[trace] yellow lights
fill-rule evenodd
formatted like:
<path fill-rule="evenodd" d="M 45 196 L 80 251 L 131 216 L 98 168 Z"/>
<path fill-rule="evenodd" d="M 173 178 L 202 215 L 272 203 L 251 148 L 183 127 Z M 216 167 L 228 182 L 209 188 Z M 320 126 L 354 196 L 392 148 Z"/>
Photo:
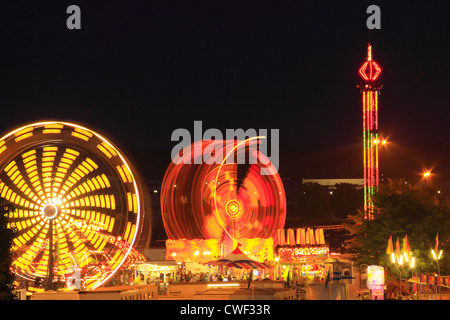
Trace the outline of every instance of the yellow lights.
<path fill-rule="evenodd" d="M 387 139 L 381 140 L 377 138 L 373 140 L 373 143 L 377 145 L 377 144 L 382 145 L 386 145 L 387 141 Z"/>
<path fill-rule="evenodd" d="M 0 142 L 0 154 L 6 149 L 5 142 L 6 141 L 2 140 Z"/>
<path fill-rule="evenodd" d="M 48 124 L 46 125 L 45 125 L 43 130 L 43 134 L 60 134 L 64 126 L 61 124 Z"/>
<path fill-rule="evenodd" d="M 109 145 L 109 144 L 104 141 L 101 144 L 97 145 L 97 148 L 103 152 L 108 158 L 112 158 L 112 157 L 117 155 L 117 153 L 114 149 L 114 148 Z"/>
<path fill-rule="evenodd" d="M 127 193 L 128 205 L 128 211 L 135 213 L 137 213 L 138 207 L 137 199 L 136 194 Z"/>
<path fill-rule="evenodd" d="M 230 214 L 236 214 L 238 207 L 237 205 L 233 204 L 234 205 L 230 206 Z"/>
<path fill-rule="evenodd" d="M 413 257 L 412 252 L 410 248 L 408 239 L 406 234 L 403 240 L 403 247 L 404 248 L 400 249 L 400 243 L 399 238 L 397 238 L 395 252 L 394 247 L 392 241 L 392 236 L 389 237 L 386 253 L 390 255 L 391 261 L 396 267 L 402 268 L 408 264 L 411 269 L 415 267 L 416 261 L 415 257 Z"/>
<path fill-rule="evenodd" d="M 47 121 L 31 124 L 12 131 L 0 139 L 0 188 L 0 196 L 15 204 L 16 210 L 9 215 L 8 227 L 15 226 L 19 233 L 13 240 L 14 260 L 12 268 L 16 275 L 32 280 L 36 277 L 47 277 L 50 252 L 57 255 L 53 273 L 66 278 L 70 267 L 86 264 L 83 260 L 99 259 L 88 271 L 84 279 L 84 288 L 93 289 L 108 281 L 123 264 L 138 255 L 133 248 L 141 223 L 141 210 L 140 187 L 135 179 L 132 168 L 123 155 L 108 140 L 89 129 L 72 123 Z M 122 208 L 129 209 L 134 215 L 128 215 Z M 101 258 L 102 252 L 109 253 Z M 51 237 L 53 246 L 49 246 Z M 115 222 L 120 216 L 120 223 Z"/>
<path fill-rule="evenodd" d="M 120 166 L 116 166 L 116 168 L 121 177 L 123 182 L 126 183 L 131 183 L 133 182 L 133 178 L 130 172 L 126 166 L 124 165 Z"/>
<path fill-rule="evenodd" d="M 403 266 L 403 255 L 400 255 L 398 258 L 398 262 L 399 266 Z"/>
<path fill-rule="evenodd" d="M 415 267 L 415 257 L 411 257 L 410 267 L 413 268 Z"/>
<path fill-rule="evenodd" d="M 236 217 L 241 211 L 241 205 L 238 200 L 233 199 L 231 200 L 229 200 L 226 205 L 225 208 L 226 213 L 231 217 Z"/>
<path fill-rule="evenodd" d="M 398 255 L 397 255 L 393 253 L 391 255 L 391 262 L 395 265 L 401 268 L 408 264 L 411 269 L 415 267 L 416 261 L 415 257 L 412 256 L 408 257 L 408 255 L 406 253 Z"/>
<path fill-rule="evenodd" d="M 197 239 L 191 240 L 182 239 L 178 240 L 166 240 L 166 259 L 174 260 L 179 261 L 184 261 L 188 260 L 199 263 L 205 263 L 211 260 L 220 257 L 221 251 L 221 244 L 219 240 L 215 239 Z"/>
<path fill-rule="evenodd" d="M 408 262 L 409 262 L 408 256 L 406 252 L 404 252 L 405 261 Z"/>
<path fill-rule="evenodd" d="M 241 285 L 238 283 L 228 283 L 224 282 L 226 283 L 208 283 L 207 286 L 209 288 L 227 288 L 234 287 L 238 287 Z"/>
<path fill-rule="evenodd" d="M 431 174 L 431 172 L 429 171 L 427 171 L 423 173 L 423 176 L 426 178 L 430 176 Z"/>
<path fill-rule="evenodd" d="M 89 132 L 89 131 L 84 129 L 80 127 L 75 127 L 74 131 L 71 132 L 72 137 L 73 136 L 81 139 L 87 141 L 93 136 L 93 133 Z"/>
<path fill-rule="evenodd" d="M 14 133 L 15 137 L 15 141 L 18 142 L 22 140 L 30 137 L 33 136 L 33 128 L 31 127 L 27 127 L 25 128 L 20 130 Z"/>
<path fill-rule="evenodd" d="M 440 250 L 438 255 L 437 256 L 435 250 L 432 249 L 431 251 L 434 259 L 437 261 L 441 259 L 443 252 L 443 250 Z"/>

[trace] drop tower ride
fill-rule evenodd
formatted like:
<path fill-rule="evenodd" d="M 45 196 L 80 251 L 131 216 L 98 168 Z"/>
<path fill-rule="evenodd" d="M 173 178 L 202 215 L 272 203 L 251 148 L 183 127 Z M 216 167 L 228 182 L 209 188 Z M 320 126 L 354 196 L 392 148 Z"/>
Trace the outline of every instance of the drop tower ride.
<path fill-rule="evenodd" d="M 381 72 L 381 68 L 372 58 L 372 48 L 369 43 L 367 50 L 367 59 L 359 69 L 359 73 L 362 78 L 359 86 L 362 97 L 363 146 L 363 159 L 364 181 L 364 211 L 365 219 L 372 220 L 374 211 L 373 196 L 378 191 L 379 183 L 379 163 L 378 150 L 380 142 L 378 135 L 378 98 L 382 85 L 379 80 Z"/>

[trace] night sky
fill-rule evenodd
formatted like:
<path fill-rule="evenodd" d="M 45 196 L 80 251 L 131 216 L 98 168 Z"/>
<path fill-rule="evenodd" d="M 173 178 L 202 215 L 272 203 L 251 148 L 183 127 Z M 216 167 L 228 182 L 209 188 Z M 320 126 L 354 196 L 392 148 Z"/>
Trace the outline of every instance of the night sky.
<path fill-rule="evenodd" d="M 161 180 L 170 160 L 170 150 L 177 143 L 171 141 L 171 132 L 179 127 L 193 131 L 194 120 L 203 120 L 203 128 L 234 129 L 280 129 L 280 175 L 284 178 L 362 178 L 362 127 L 358 69 L 365 59 L 369 34 L 366 24 L 368 5 L 375 4 L 381 7 L 381 30 L 373 30 L 370 34 L 374 60 L 383 68 L 381 80 L 384 86 L 380 98 L 380 134 L 390 139 L 387 148 L 380 152 L 381 170 L 385 177 L 417 179 L 424 167 L 433 168 L 435 180 L 450 181 L 449 86 L 449 1 L 188 1 L 15 1 L 0 4 L 1 74 L 0 97 L 2 135 L 22 124 L 48 119 L 76 122 L 103 133 L 131 158 L 147 180 Z M 66 7 L 76 3 L 81 9 L 81 30 L 68 30 Z"/>

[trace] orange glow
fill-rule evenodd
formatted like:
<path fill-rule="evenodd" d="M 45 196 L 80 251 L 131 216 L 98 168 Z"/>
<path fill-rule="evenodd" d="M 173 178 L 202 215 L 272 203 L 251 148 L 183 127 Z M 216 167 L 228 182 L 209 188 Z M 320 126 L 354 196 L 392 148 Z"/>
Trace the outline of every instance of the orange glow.
<path fill-rule="evenodd" d="M 195 165 L 174 161 L 170 164 L 165 174 L 161 190 L 161 207 L 164 226 L 169 239 L 216 239 L 223 240 L 225 236 L 232 239 L 243 238 L 268 238 L 274 236 L 277 229 L 284 226 L 286 211 L 286 203 L 284 189 L 281 179 L 278 174 L 270 175 L 261 175 L 260 171 L 263 167 L 270 166 L 261 164 L 270 162 L 255 147 L 257 143 L 256 138 L 237 142 L 233 140 L 218 140 L 198 141 L 191 144 L 186 153 L 194 157 L 194 148 L 201 151 L 208 147 L 212 149 L 233 150 L 236 157 L 247 154 L 252 156 L 256 160 L 254 164 L 250 164 L 243 173 L 243 177 L 238 182 L 238 172 L 243 166 L 225 161 L 227 157 L 219 164 L 214 163 L 210 164 L 204 163 Z M 232 160 L 230 151 L 227 156 Z"/>
<path fill-rule="evenodd" d="M 239 202 L 235 200 L 230 200 L 226 205 L 226 212 L 231 216 L 236 216 L 240 213 L 241 209 L 241 206 Z"/>
<path fill-rule="evenodd" d="M 217 239 L 193 239 L 189 240 L 185 239 L 180 239 L 176 240 L 166 240 L 166 260 L 175 260 L 179 262 L 190 262 L 205 263 L 209 261 L 215 260 L 221 257 L 221 253 L 222 242 Z M 246 238 L 239 239 L 240 249 L 252 259 L 259 262 L 272 261 L 275 259 L 274 252 L 274 242 L 272 238 L 254 238 L 250 239 Z M 233 246 L 237 246 L 238 241 L 233 241 Z"/>
<path fill-rule="evenodd" d="M 166 260 L 174 260 L 182 262 L 191 262 L 204 263 L 213 259 L 220 257 L 221 247 L 220 242 L 216 239 L 193 239 L 189 240 L 185 239 L 181 239 L 177 240 L 166 240 Z"/>

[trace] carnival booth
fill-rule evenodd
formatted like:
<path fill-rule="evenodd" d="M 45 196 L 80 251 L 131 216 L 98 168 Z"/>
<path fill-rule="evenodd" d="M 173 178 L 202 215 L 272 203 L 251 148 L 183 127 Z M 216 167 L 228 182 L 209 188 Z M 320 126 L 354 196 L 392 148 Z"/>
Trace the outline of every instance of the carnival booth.
<path fill-rule="evenodd" d="M 328 273 L 331 269 L 330 260 L 327 260 L 331 254 L 329 248 L 325 243 L 323 229 L 319 228 L 315 229 L 311 228 L 299 228 L 295 229 L 279 229 L 277 235 L 276 256 L 276 278 L 281 280 L 299 282 L 297 283 L 314 282 L 320 282 L 324 281 Z"/>
<path fill-rule="evenodd" d="M 263 262 L 259 262 L 250 258 L 250 257 L 243 253 L 240 248 L 241 244 L 238 243 L 234 250 L 226 256 L 218 260 L 210 261 L 206 264 L 213 265 L 231 268 L 231 270 L 235 272 L 236 269 L 239 269 L 240 277 L 236 280 L 240 280 L 239 278 L 242 277 L 242 269 L 247 269 L 255 271 L 258 275 L 260 270 L 264 272 L 267 269 L 272 269 L 274 266 L 267 264 Z M 255 276 L 255 272 L 253 272 L 251 276 Z M 236 276 L 236 273 L 233 275 Z"/>
<path fill-rule="evenodd" d="M 139 261 L 135 263 L 135 279 L 139 277 L 141 278 L 135 281 L 144 282 L 138 284 L 143 284 L 168 283 L 174 281 L 175 277 L 180 266 L 176 262 L 172 260 L 173 261 Z"/>
<path fill-rule="evenodd" d="M 224 254 L 224 243 L 216 239 L 199 239 L 187 240 L 183 239 L 181 240 L 166 240 L 166 259 L 176 261 L 184 267 L 182 273 L 209 273 L 207 274 L 227 273 L 236 279 L 240 279 L 243 274 L 242 270 L 236 270 L 225 264 L 211 262 L 222 260 L 221 258 L 225 259 L 228 255 Z M 255 261 L 255 273 L 263 277 L 273 278 L 273 273 L 270 266 L 267 270 L 264 262 L 270 261 L 274 262 L 274 240 L 271 238 L 264 239 L 260 238 L 246 239 L 241 237 L 238 244 L 237 240 L 233 240 L 233 246 L 237 248 L 252 261 Z M 226 270 L 222 267 L 227 267 Z M 233 250 L 230 255 L 235 251 Z"/>

